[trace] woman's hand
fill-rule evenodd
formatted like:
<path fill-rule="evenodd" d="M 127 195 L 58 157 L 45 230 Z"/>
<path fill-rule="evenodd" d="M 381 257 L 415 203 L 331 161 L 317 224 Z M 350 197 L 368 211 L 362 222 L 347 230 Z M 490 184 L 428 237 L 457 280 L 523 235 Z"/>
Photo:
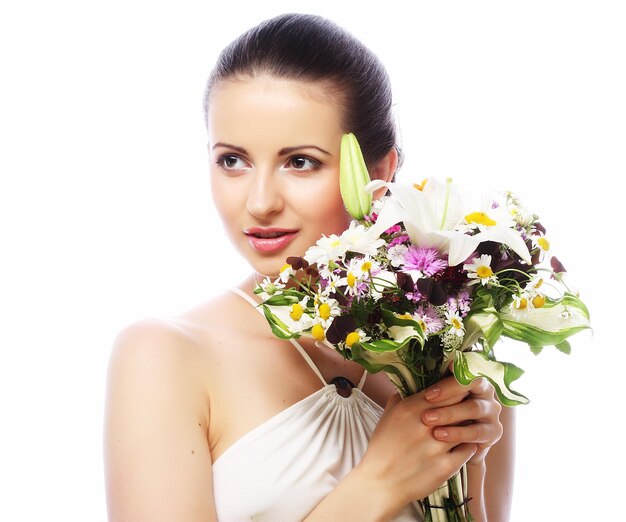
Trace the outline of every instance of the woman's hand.
<path fill-rule="evenodd" d="M 423 423 L 431 428 L 435 439 L 453 444 L 477 444 L 477 450 L 467 463 L 474 464 L 483 462 L 489 450 L 502 436 L 503 428 L 499 418 L 502 407 L 495 397 L 494 389 L 487 379 L 481 378 L 474 380 L 471 384 L 464 386 L 458 383 L 454 377 L 450 376 L 425 390 L 425 398 L 432 407 L 422 412 L 421 419 Z"/>
<path fill-rule="evenodd" d="M 451 433 L 448 439 L 433 436 L 433 426 L 424 423 L 422 419 L 426 412 L 433 409 L 423 390 L 402 400 L 397 392 L 388 399 L 384 412 L 369 442 L 367 450 L 362 460 L 355 469 L 371 493 L 381 498 L 390 513 L 399 510 L 410 502 L 427 496 L 458 471 L 464 463 L 474 456 L 478 448 L 474 442 L 457 441 L 457 437 L 473 438 L 463 434 Z M 454 409 L 457 404 L 463 402 L 469 394 L 469 387 L 457 388 L 446 380 L 439 387 L 437 409 L 445 419 L 457 414 L 466 421 L 466 415 Z M 445 423 L 435 423 L 439 430 Z"/>

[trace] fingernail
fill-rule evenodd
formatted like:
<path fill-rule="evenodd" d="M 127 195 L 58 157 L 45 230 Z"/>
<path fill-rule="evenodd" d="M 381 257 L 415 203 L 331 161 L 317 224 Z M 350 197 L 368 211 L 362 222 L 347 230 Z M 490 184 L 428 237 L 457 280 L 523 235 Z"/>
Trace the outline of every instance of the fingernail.
<path fill-rule="evenodd" d="M 443 439 L 448 438 L 449 433 L 447 429 L 439 428 L 435 430 L 434 429 L 434 433 L 436 437 L 436 438 Z"/>
<path fill-rule="evenodd" d="M 440 417 L 439 413 L 435 411 L 428 411 L 424 413 L 424 419 L 428 422 L 433 422 L 437 421 Z"/>
<path fill-rule="evenodd" d="M 438 386 L 432 386 L 432 387 L 425 391 L 425 398 L 428 400 L 434 399 L 434 398 L 438 397 L 441 391 L 440 387 Z"/>

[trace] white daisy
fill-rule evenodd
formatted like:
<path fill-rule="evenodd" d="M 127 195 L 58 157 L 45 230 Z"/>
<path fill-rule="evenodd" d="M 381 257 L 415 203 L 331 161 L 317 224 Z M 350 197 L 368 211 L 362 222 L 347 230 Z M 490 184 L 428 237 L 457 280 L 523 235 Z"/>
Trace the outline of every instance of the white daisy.
<path fill-rule="evenodd" d="M 450 332 L 459 337 L 464 337 L 465 329 L 463 324 L 463 320 L 460 315 L 456 312 L 452 312 L 448 311 L 445 315 L 446 319 L 446 324 L 450 326 Z"/>
<path fill-rule="evenodd" d="M 262 291 L 259 295 L 264 302 L 271 297 L 275 295 L 281 294 L 285 286 L 278 278 L 274 282 L 267 276 L 259 285 Z"/>
<path fill-rule="evenodd" d="M 491 255 L 483 254 L 478 258 L 476 258 L 470 263 L 463 265 L 463 269 L 467 271 L 468 278 L 472 280 L 469 284 L 476 284 L 480 282 L 483 286 L 489 283 L 497 283 L 497 277 L 493 272 L 490 265 L 492 260 Z"/>
<path fill-rule="evenodd" d="M 285 263 L 281 268 L 279 272 L 279 278 L 282 283 L 286 283 L 289 281 L 290 277 L 294 275 L 295 273 L 291 264 Z"/>

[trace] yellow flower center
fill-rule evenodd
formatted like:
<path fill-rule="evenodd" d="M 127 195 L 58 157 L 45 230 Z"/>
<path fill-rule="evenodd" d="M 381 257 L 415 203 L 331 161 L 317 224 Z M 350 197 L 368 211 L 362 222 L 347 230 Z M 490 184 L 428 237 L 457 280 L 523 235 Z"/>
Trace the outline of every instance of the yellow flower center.
<path fill-rule="evenodd" d="M 414 318 L 409 314 L 398 314 L 397 317 L 401 319 L 406 319 L 410 320 Z"/>
<path fill-rule="evenodd" d="M 318 341 L 322 341 L 325 337 L 325 333 L 324 329 L 321 324 L 317 323 L 312 327 L 311 332 L 314 338 Z"/>
<path fill-rule="evenodd" d="M 281 273 L 292 268 L 292 267 L 288 262 L 281 267 L 280 272 Z"/>
<path fill-rule="evenodd" d="M 465 219 L 468 224 L 476 224 L 488 226 L 495 226 L 497 222 L 487 216 L 487 214 L 483 212 L 474 212 L 465 216 Z"/>
<path fill-rule="evenodd" d="M 295 321 L 298 321 L 302 316 L 304 311 L 302 307 L 299 303 L 296 303 L 291 306 L 290 314 L 289 314 L 291 319 Z"/>
<path fill-rule="evenodd" d="M 428 180 L 426 177 L 420 184 L 414 183 L 413 186 L 416 189 L 422 192 Z"/>
<path fill-rule="evenodd" d="M 518 310 L 524 310 L 526 309 L 528 305 L 528 301 L 527 298 L 523 297 L 516 301 L 515 306 Z"/>
<path fill-rule="evenodd" d="M 491 268 L 488 266 L 484 265 L 478 267 L 476 272 L 479 278 L 484 279 L 489 278 L 493 276 L 493 272 Z"/>
<path fill-rule="evenodd" d="M 369 261 L 367 261 L 362 264 L 361 269 L 364 272 L 368 272 L 372 267 L 372 263 Z"/>
<path fill-rule="evenodd" d="M 543 251 L 548 251 L 550 248 L 550 244 L 548 240 L 545 237 L 541 236 L 537 241 L 537 242 L 541 249 L 545 250 Z"/>
<path fill-rule="evenodd" d="M 427 326 L 424 320 L 419 320 L 418 323 L 420 326 L 423 332 L 425 333 L 427 329 Z"/>
<path fill-rule="evenodd" d="M 545 305 L 546 301 L 545 297 L 541 295 L 537 295 L 532 299 L 532 303 L 535 308 L 541 308 Z"/>
<path fill-rule="evenodd" d="M 544 279 L 543 278 L 539 278 L 534 285 L 535 290 L 536 289 L 539 289 L 542 285 L 544 281 Z"/>
<path fill-rule="evenodd" d="M 336 247 L 340 245 L 340 239 L 337 239 L 332 242 L 331 241 L 331 246 L 334 247 Z"/>
<path fill-rule="evenodd" d="M 356 343 L 360 340 L 360 336 L 358 332 L 354 331 L 350 333 L 346 336 L 346 338 L 345 343 L 348 348 L 350 348 Z"/>
<path fill-rule="evenodd" d="M 457 329 L 457 330 L 462 328 L 462 323 L 457 318 L 453 317 L 451 320 L 451 323 L 454 328 Z"/>
<path fill-rule="evenodd" d="M 347 278 L 347 283 L 350 288 L 354 287 L 357 279 L 355 275 L 353 273 L 349 272 L 348 271 Z"/>
<path fill-rule="evenodd" d="M 324 320 L 325 320 L 329 319 L 331 312 L 331 308 L 329 304 L 327 303 L 323 303 L 319 306 L 318 310 L 319 316 Z"/>

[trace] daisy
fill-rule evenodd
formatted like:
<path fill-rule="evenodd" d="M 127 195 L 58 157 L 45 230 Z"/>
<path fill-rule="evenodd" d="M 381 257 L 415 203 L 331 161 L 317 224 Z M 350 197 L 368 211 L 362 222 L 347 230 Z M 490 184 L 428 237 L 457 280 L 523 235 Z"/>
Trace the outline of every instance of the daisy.
<path fill-rule="evenodd" d="M 328 296 L 335 293 L 340 279 L 339 275 L 336 274 L 327 269 L 324 272 L 320 269 L 321 282 L 320 296 Z"/>
<path fill-rule="evenodd" d="M 497 283 L 497 277 L 493 272 L 490 265 L 492 260 L 491 256 L 483 253 L 479 258 L 475 258 L 471 263 L 463 265 L 463 268 L 467 273 L 468 278 L 471 279 L 470 285 L 480 283 L 484 286 L 490 283 Z"/>
<path fill-rule="evenodd" d="M 329 327 L 335 317 L 339 316 L 341 312 L 338 301 L 323 295 L 318 295 L 315 304 L 315 321 L 320 324 L 326 329 Z"/>
<path fill-rule="evenodd" d="M 465 334 L 465 330 L 461 316 L 456 312 L 447 311 L 445 315 L 447 325 L 450 326 L 450 332 L 457 336 L 462 338 Z"/>
<path fill-rule="evenodd" d="M 279 272 L 279 278 L 282 283 L 286 283 L 289 281 L 290 277 L 294 275 L 295 273 L 291 264 L 287 263 L 281 267 L 281 268 Z"/>
<path fill-rule="evenodd" d="M 289 317 L 291 321 L 289 325 L 290 330 L 294 332 L 299 332 L 312 326 L 312 319 L 306 312 L 307 307 L 308 305 L 309 297 L 305 296 L 301 301 L 292 304 L 289 309 Z"/>
<path fill-rule="evenodd" d="M 549 241 L 544 234 L 540 233 L 535 235 L 531 236 L 532 241 L 535 247 L 539 249 L 539 260 L 542 261 L 550 254 L 551 246 Z"/>
<path fill-rule="evenodd" d="M 365 333 L 362 329 L 359 328 L 349 333 L 348 333 L 344 341 L 346 347 L 351 348 L 355 344 L 359 342 L 363 342 L 370 339 Z"/>
<path fill-rule="evenodd" d="M 260 296 L 264 302 L 273 296 L 281 294 L 283 289 L 285 288 L 285 284 L 281 283 L 279 278 L 273 281 L 267 276 L 259 285 L 261 289 Z"/>
<path fill-rule="evenodd" d="M 347 294 L 354 296 L 358 295 L 363 288 L 360 284 L 363 280 L 369 278 L 369 273 L 362 269 L 362 259 L 353 258 L 350 261 L 346 269 L 346 275 L 337 281 L 337 286 L 345 286 Z"/>

